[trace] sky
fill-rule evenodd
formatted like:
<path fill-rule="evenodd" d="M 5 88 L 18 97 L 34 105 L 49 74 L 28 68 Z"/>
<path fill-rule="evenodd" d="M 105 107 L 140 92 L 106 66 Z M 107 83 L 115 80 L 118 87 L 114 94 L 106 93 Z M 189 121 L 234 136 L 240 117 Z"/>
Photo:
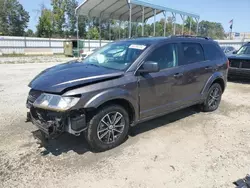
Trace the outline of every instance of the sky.
<path fill-rule="evenodd" d="M 180 10 L 200 15 L 200 20 L 207 20 L 213 22 L 217 22 L 222 23 L 226 33 L 230 30 L 229 27 L 230 26 L 229 21 L 234 19 L 233 32 L 250 32 L 250 0 L 142 0 L 144 1 Z M 36 25 L 38 21 L 39 15 L 39 10 L 43 2 L 46 7 L 50 8 L 50 0 L 18 0 L 30 14 L 30 19 L 29 26 L 32 30 L 36 30 Z M 177 22 L 181 22 L 181 18 L 177 18 Z M 168 13 L 169 17 L 172 14 Z M 159 16 L 156 18 L 160 19 Z M 82 2 L 81 0 L 78 1 Z"/>

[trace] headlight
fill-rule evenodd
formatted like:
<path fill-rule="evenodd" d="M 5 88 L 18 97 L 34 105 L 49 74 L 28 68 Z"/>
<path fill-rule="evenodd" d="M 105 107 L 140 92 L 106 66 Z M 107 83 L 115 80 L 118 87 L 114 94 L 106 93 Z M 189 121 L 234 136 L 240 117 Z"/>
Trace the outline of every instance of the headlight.
<path fill-rule="evenodd" d="M 43 93 L 36 99 L 33 105 L 36 107 L 45 109 L 49 109 L 59 111 L 64 111 L 69 109 L 75 105 L 80 99 L 81 98 L 75 97 L 65 97 L 58 95 L 49 94 Z"/>

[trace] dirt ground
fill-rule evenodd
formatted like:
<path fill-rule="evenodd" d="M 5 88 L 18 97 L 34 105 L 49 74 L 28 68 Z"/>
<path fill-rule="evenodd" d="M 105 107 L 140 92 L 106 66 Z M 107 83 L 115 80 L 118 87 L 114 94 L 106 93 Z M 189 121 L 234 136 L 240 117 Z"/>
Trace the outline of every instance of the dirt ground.
<path fill-rule="evenodd" d="M 165 187 L 195 188 L 199 187 L 212 188 L 234 187 L 232 182 L 243 177 L 250 171 L 250 82 L 229 82 L 223 97 L 220 108 L 214 113 L 203 113 L 192 107 L 134 127 L 127 141 L 117 148 L 101 153 L 94 153 L 90 152 L 83 138 L 66 135 L 45 145 L 41 146 L 34 137 L 37 133 L 36 128 L 30 123 L 25 123 L 26 115 L 25 103 L 28 91 L 27 85 L 32 78 L 45 68 L 53 65 L 56 63 L 27 63 L 25 64 L 0 64 L 0 187 L 19 187 L 23 188 L 46 187 L 50 188 L 61 187 L 99 187 L 106 188 L 115 187 L 124 188 Z"/>

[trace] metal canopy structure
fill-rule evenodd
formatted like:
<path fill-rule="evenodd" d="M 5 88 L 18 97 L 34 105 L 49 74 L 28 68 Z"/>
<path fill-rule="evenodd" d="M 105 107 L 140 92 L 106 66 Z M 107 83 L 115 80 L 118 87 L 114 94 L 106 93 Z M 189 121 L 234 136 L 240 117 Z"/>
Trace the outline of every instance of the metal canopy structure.
<path fill-rule="evenodd" d="M 145 21 L 154 16 L 154 37 L 155 35 L 155 29 L 156 15 L 163 13 L 165 17 L 165 26 L 166 26 L 167 19 L 166 13 L 172 13 L 173 23 L 173 34 L 175 34 L 175 29 L 176 15 L 180 15 L 184 24 L 185 19 L 188 17 L 194 18 L 197 23 L 197 33 L 198 31 L 198 24 L 200 16 L 196 14 L 186 12 L 174 9 L 145 2 L 141 0 L 85 0 L 77 7 L 75 12 L 78 20 L 78 16 L 82 15 L 88 17 L 88 19 L 99 18 L 99 21 L 110 20 L 129 21 L 129 39 L 131 36 L 131 29 L 132 27 L 131 22 L 142 22 L 142 36 L 144 36 L 144 25 Z M 166 32 L 166 27 L 164 28 L 164 37 Z M 183 26 L 182 31 L 183 35 L 184 28 Z M 190 33 L 191 31 L 191 23 L 190 25 Z M 100 46 L 101 44 L 101 38 L 100 40 Z M 78 27 L 77 30 L 78 32 Z"/>

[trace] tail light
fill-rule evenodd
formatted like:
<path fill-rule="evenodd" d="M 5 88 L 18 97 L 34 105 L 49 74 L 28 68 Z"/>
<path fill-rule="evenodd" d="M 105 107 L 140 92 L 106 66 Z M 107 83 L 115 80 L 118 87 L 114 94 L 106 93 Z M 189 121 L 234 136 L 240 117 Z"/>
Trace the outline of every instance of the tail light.
<path fill-rule="evenodd" d="M 80 50 L 80 54 L 81 54 L 85 51 L 82 50 Z"/>
<path fill-rule="evenodd" d="M 231 67 L 230 66 L 230 63 L 228 59 L 226 63 L 227 63 L 227 68 Z"/>

